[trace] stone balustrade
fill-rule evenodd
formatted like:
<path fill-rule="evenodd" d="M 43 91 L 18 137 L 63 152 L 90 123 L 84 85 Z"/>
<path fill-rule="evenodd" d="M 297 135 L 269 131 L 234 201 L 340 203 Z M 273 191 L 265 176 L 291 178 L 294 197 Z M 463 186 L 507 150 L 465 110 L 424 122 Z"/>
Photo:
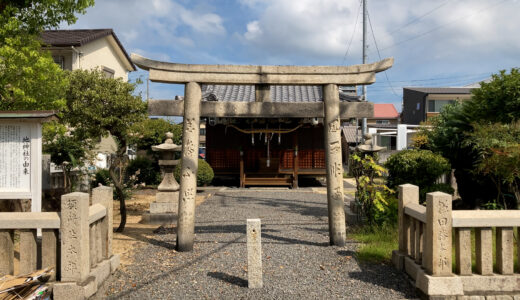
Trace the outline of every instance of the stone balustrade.
<path fill-rule="evenodd" d="M 36 270 L 51 267 L 55 270 L 52 277 L 54 299 L 85 299 L 94 294 L 98 288 L 109 275 L 116 270 L 119 264 L 119 255 L 112 255 L 112 222 L 113 215 L 112 202 L 113 188 L 103 186 L 93 189 L 91 200 L 87 193 L 72 193 L 61 196 L 61 213 L 51 212 L 12 212 L 0 213 L 0 276 L 8 274 L 14 275 L 30 273 Z M 14 268 L 15 230 L 19 235 L 19 267 L 16 273 Z M 37 228 L 42 230 L 41 241 L 37 236 Z"/>
<path fill-rule="evenodd" d="M 419 187 L 407 184 L 399 186 L 399 249 L 394 251 L 392 257 L 393 263 L 399 270 L 404 271 L 415 280 L 415 285 L 425 297 L 439 299 L 464 299 L 472 296 L 491 297 L 499 296 L 512 299 L 520 296 L 520 275 L 514 271 L 514 227 L 520 227 L 520 210 L 462 210 L 452 211 L 452 196 L 441 192 L 427 193 L 426 206 L 419 205 Z M 493 233 L 496 233 L 496 255 L 493 254 Z M 476 257 L 472 261 L 472 252 Z"/>

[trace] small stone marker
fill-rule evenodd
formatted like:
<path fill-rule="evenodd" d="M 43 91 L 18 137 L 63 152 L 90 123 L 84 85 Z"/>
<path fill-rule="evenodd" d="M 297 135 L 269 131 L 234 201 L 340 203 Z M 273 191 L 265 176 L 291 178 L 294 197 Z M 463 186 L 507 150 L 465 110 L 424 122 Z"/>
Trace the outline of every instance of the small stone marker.
<path fill-rule="evenodd" d="M 261 219 L 247 219 L 247 240 L 248 262 L 248 288 L 263 288 L 262 263 L 261 235 Z"/>

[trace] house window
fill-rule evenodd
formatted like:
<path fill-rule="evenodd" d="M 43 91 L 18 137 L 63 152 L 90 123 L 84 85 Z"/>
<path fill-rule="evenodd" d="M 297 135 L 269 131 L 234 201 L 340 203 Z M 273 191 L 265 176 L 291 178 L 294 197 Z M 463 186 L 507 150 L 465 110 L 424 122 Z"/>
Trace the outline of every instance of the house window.
<path fill-rule="evenodd" d="M 62 56 L 52 56 L 53 59 L 55 63 L 59 65 L 62 70 L 64 70 L 64 57 Z"/>
<path fill-rule="evenodd" d="M 115 71 L 113 69 L 103 66 L 102 69 L 103 72 L 107 78 L 114 78 Z"/>
<path fill-rule="evenodd" d="M 391 124 L 390 123 L 390 121 L 388 120 L 376 120 L 376 124 L 385 125 Z"/>
<path fill-rule="evenodd" d="M 447 105 L 455 103 L 455 100 L 429 100 L 428 103 L 428 112 L 433 112 L 437 113 L 441 112 L 443 108 Z"/>
<path fill-rule="evenodd" d="M 200 131 L 200 135 L 202 136 L 206 135 L 206 129 L 205 128 L 201 128 Z"/>

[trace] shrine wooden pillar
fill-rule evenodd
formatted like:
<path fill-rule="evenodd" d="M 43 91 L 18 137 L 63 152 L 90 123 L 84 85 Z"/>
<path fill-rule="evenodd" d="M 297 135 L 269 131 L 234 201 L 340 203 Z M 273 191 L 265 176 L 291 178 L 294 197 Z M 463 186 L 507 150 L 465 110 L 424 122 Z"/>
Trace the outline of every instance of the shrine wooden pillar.
<path fill-rule="evenodd" d="M 294 134 L 293 142 L 294 146 L 293 155 L 293 189 L 294 189 L 298 188 L 299 166 L 298 146 L 298 132 L 297 130 Z"/>
<path fill-rule="evenodd" d="M 193 250 L 194 236 L 195 200 L 197 185 L 198 155 L 199 148 L 201 88 L 200 84 L 194 82 L 185 83 L 185 98 L 183 126 L 181 171 L 180 186 L 178 209 L 177 237 L 177 251 L 189 251 Z"/>
<path fill-rule="evenodd" d="M 341 148 L 339 97 L 338 87 L 334 84 L 328 84 L 323 86 L 324 111 L 324 125 L 325 147 L 327 190 L 328 216 L 329 226 L 330 245 L 344 246 L 346 239 L 346 224 L 344 208 L 342 155 Z"/>

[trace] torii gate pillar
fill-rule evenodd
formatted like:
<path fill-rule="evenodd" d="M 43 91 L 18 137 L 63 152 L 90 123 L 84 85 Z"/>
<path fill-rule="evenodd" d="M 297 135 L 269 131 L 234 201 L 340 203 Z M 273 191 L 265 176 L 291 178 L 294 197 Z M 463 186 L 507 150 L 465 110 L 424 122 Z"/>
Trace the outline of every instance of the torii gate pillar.
<path fill-rule="evenodd" d="M 339 97 L 338 87 L 334 84 L 328 84 L 323 86 L 324 113 L 324 126 L 325 148 L 326 168 L 327 190 L 328 216 L 330 244 L 338 246 L 344 246 L 346 239 L 346 230 L 343 194 L 343 176 L 341 148 Z"/>
<path fill-rule="evenodd" d="M 193 250 L 194 236 L 195 201 L 197 182 L 198 159 L 199 143 L 201 88 L 200 84 L 194 82 L 185 83 L 185 97 L 183 129 L 181 171 L 179 200 L 178 207 L 177 242 L 177 251 L 189 251 Z"/>

